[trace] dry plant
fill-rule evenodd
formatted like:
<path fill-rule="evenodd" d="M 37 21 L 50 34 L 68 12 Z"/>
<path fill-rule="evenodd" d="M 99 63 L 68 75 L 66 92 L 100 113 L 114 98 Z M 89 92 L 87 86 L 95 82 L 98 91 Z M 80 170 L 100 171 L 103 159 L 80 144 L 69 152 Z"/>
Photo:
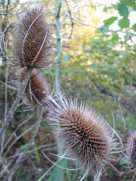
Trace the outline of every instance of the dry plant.
<path fill-rule="evenodd" d="M 26 97 L 26 99 L 25 103 L 35 108 L 38 106 L 43 106 L 43 105 L 47 98 L 48 100 L 49 92 L 49 86 L 46 80 L 35 70 L 33 70 L 31 74 L 31 76 L 25 91 L 24 93 L 25 95 L 24 101 Z M 19 75 L 18 81 L 19 86 L 24 80 L 25 75 L 24 72 L 24 68 L 23 70 L 18 72 L 18 77 Z"/>
<path fill-rule="evenodd" d="M 56 166 L 63 169 L 76 171 L 84 168 L 85 172 L 80 180 L 81 181 L 88 175 L 94 175 L 94 181 L 99 181 L 101 176 L 108 166 L 117 171 L 113 163 L 118 160 L 120 154 L 123 150 L 123 144 L 118 134 L 107 122 L 103 117 L 91 108 L 82 103 L 78 103 L 76 99 L 70 99 L 58 94 L 56 99 L 53 95 L 52 97 L 47 81 L 39 74 L 39 68 L 48 68 L 53 62 L 53 46 L 52 33 L 47 19 L 46 14 L 40 4 L 36 3 L 37 4 L 32 4 L 20 15 L 19 20 L 14 30 L 14 42 L 15 58 L 13 62 L 16 67 L 18 78 L 17 82 L 18 92 L 9 112 L 5 115 L 5 119 L 0 130 L 1 141 L 0 170 L 0 180 L 5 181 L 12 181 L 15 173 L 19 166 L 27 155 L 31 154 L 37 150 L 42 150 L 44 157 L 54 165 L 52 167 Z M 64 154 L 62 152 L 58 152 L 58 161 L 64 158 L 68 160 L 76 161 L 79 166 L 78 168 L 71 168 L 71 169 L 59 166 L 57 162 L 55 163 L 51 161 L 43 151 L 52 149 L 57 144 L 41 145 L 35 149 L 36 142 L 36 137 L 40 131 L 41 125 L 45 116 L 49 119 L 49 124 L 53 127 L 56 138 L 57 138 L 58 146 L 62 146 Z M 16 110 L 20 105 L 21 100 L 35 110 L 35 113 L 27 119 L 22 121 L 14 131 L 8 136 L 6 134 L 7 129 L 14 115 Z M 126 154 L 128 158 L 128 162 L 134 167 L 136 166 L 136 133 L 134 132 L 129 135 L 128 142 L 126 149 Z M 58 47 L 57 52 L 57 57 L 55 58 L 56 68 L 59 71 L 59 63 L 56 61 L 61 51 L 60 30 L 59 21 L 59 7 L 55 6 L 58 10 L 56 14 L 57 40 Z M 16 149 L 12 155 L 9 154 L 18 141 L 29 132 L 32 133 L 31 137 L 27 143 L 25 149 Z M 17 131 L 29 122 L 34 116 L 36 117 L 33 125 L 27 128 L 23 133 L 18 136 Z M 60 72 L 56 70 L 56 82 L 59 81 Z M 59 83 L 56 83 L 56 88 L 57 94 L 60 90 Z M 8 76 L 8 71 L 9 67 L 7 63 L 7 78 Z M 45 175 L 38 179 L 41 180 Z M 70 154 L 70 158 L 66 156 Z M 135 181 L 135 175 L 133 179 Z"/>
<path fill-rule="evenodd" d="M 128 164 L 129 168 L 133 175 L 133 181 L 135 181 L 136 179 L 136 172 L 135 174 L 136 170 L 136 130 L 132 130 L 134 131 L 130 131 L 128 135 L 125 147 L 125 151 L 126 155 L 125 153 L 126 159 L 126 163 Z"/>
<path fill-rule="evenodd" d="M 74 158 L 80 166 L 85 168 L 85 174 L 81 180 L 86 176 L 90 174 L 94 175 L 94 180 L 99 180 L 102 173 L 109 164 L 114 170 L 114 167 L 111 163 L 117 159 L 116 154 L 121 151 L 122 142 L 119 136 L 115 130 L 111 128 L 109 124 L 105 121 L 103 117 L 91 108 L 90 108 L 83 103 L 78 103 L 76 99 L 72 100 L 62 96 L 63 95 L 59 95 L 57 100 L 50 98 L 50 103 L 48 104 L 50 109 L 48 117 L 50 125 L 53 126 L 55 133 L 59 139 L 63 146 L 63 148 L 69 155 L 70 153 L 70 158 Z"/>
<path fill-rule="evenodd" d="M 42 145 L 35 149 L 34 150 L 35 141 L 36 137 L 39 133 L 41 122 L 43 119 L 43 114 L 45 111 L 43 104 L 48 96 L 49 92 L 47 82 L 42 78 L 37 69 L 42 68 L 47 68 L 51 65 L 53 61 L 52 57 L 53 51 L 52 35 L 45 11 L 39 3 L 35 3 L 28 6 L 20 16 L 17 24 L 14 29 L 14 47 L 15 57 L 13 62 L 16 68 L 18 75 L 17 88 L 14 89 L 17 90 L 17 95 L 7 115 L 7 111 L 6 110 L 5 119 L 2 125 L 0 131 L 1 142 L 0 147 L 1 145 L 0 174 L 0 180 L 7 181 L 13 180 L 14 175 L 19 166 L 27 155 L 34 152 L 36 150 L 47 148 L 54 147 L 54 144 L 46 145 Z M 26 99 L 30 106 L 36 108 L 36 111 L 34 115 L 37 119 L 34 119 L 34 124 L 26 129 L 22 134 L 18 135 L 16 132 L 24 126 L 27 125 L 32 118 L 32 116 L 25 120 L 25 119 L 19 124 L 15 131 L 11 132 L 8 136 L 7 130 L 8 126 L 9 126 L 17 108 L 23 103 L 20 102 L 22 99 L 24 103 Z M 30 132 L 32 135 L 27 144 L 25 150 L 14 150 L 14 146 L 16 145 L 18 141 Z M 7 64 L 7 73 L 6 80 L 8 80 L 8 76 L 9 64 Z M 7 95 L 7 93 L 4 94 Z"/>
<path fill-rule="evenodd" d="M 34 4 L 28 8 L 21 16 L 15 30 L 14 43 L 16 57 L 16 61 L 15 61 L 19 66 L 24 68 L 24 78 L 22 83 L 20 87 L 19 88 L 17 96 L 8 114 L 5 122 L 0 130 L 0 136 L 2 135 L 5 130 L 8 126 L 20 101 L 22 98 L 29 80 L 31 76 L 32 71 L 34 67 L 38 68 L 43 67 L 47 68 L 48 61 L 51 54 L 51 34 L 49 30 L 48 23 L 45 21 L 43 9 L 39 4 Z"/>

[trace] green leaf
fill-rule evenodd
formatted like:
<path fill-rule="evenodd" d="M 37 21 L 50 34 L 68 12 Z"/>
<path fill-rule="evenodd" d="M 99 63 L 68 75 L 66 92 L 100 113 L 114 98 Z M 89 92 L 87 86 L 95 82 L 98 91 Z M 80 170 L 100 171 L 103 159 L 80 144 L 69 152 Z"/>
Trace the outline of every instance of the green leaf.
<path fill-rule="evenodd" d="M 27 144 L 21 145 L 21 147 L 19 149 L 20 152 L 26 151 L 30 146 L 30 144 L 28 142 Z"/>
<path fill-rule="evenodd" d="M 72 176 L 71 171 L 67 170 L 66 171 L 67 181 L 71 181 L 72 180 Z"/>
<path fill-rule="evenodd" d="M 117 20 L 117 17 L 113 16 L 109 18 L 105 20 L 104 19 L 104 24 L 108 26 L 114 23 L 115 20 Z"/>
<path fill-rule="evenodd" d="M 126 76 L 125 79 L 126 77 L 126 81 L 129 85 L 130 84 L 133 82 L 133 78 L 130 76 Z"/>
<path fill-rule="evenodd" d="M 112 43 L 114 43 L 118 42 L 119 38 L 119 36 L 117 35 L 113 35 L 113 37 L 111 39 Z"/>
<path fill-rule="evenodd" d="M 118 24 L 122 29 L 125 28 L 129 27 L 130 23 L 129 19 L 127 18 L 123 18 L 119 20 Z"/>
<path fill-rule="evenodd" d="M 119 14 L 125 18 L 127 18 L 129 13 L 128 10 L 127 6 L 123 4 L 119 3 L 118 6 L 118 8 Z"/>
<path fill-rule="evenodd" d="M 109 27 L 106 25 L 101 26 L 99 29 L 102 33 L 103 32 L 107 31 Z"/>
<path fill-rule="evenodd" d="M 133 30 L 136 31 L 136 25 L 135 23 L 132 27 Z"/>
<path fill-rule="evenodd" d="M 120 0 L 121 4 L 129 6 L 134 6 L 135 2 L 135 0 Z"/>
<path fill-rule="evenodd" d="M 64 171 L 64 170 L 58 167 L 55 167 L 51 173 L 51 174 L 48 179 L 48 181 L 59 181 L 60 178 Z M 65 159 L 64 159 L 60 161 L 58 165 L 62 167 L 67 167 L 68 161 Z"/>

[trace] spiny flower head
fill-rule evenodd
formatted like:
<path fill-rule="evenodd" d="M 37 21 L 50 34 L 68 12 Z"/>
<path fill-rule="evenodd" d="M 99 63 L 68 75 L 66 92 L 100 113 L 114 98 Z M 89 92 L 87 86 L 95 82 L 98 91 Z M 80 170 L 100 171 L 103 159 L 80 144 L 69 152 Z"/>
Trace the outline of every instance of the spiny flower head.
<path fill-rule="evenodd" d="M 52 99 L 53 104 L 49 106 L 51 110 L 49 116 L 50 123 L 53 122 L 53 126 L 55 122 L 56 123 L 58 136 L 63 145 L 64 149 L 68 151 L 81 165 L 85 166 L 86 170 L 97 173 L 96 172 L 99 170 L 104 169 L 106 165 L 110 164 L 111 160 L 115 159 L 114 158 L 113 152 L 114 152 L 118 145 L 117 140 L 115 137 L 115 132 L 104 119 L 103 117 L 98 114 L 91 108 L 89 108 L 82 103 L 78 103 L 77 100 L 66 99 L 65 97 L 61 96 L 59 96 L 59 101 L 58 103 Z"/>
<path fill-rule="evenodd" d="M 49 26 L 49 24 L 46 20 L 45 14 L 42 7 L 38 4 L 40 3 L 36 3 L 31 5 L 20 15 L 19 22 L 16 26 L 14 32 L 14 45 L 16 61 L 21 67 L 34 68 L 32 67 L 39 68 L 48 66 L 51 62 L 50 58 L 52 54 L 53 45 L 52 40 L 51 30 Z"/>
<path fill-rule="evenodd" d="M 136 166 L 136 129 L 135 131 L 131 131 L 129 134 L 126 146 L 126 152 L 129 163 L 132 164 L 135 168 Z"/>
<path fill-rule="evenodd" d="M 34 107 L 38 107 L 37 106 L 44 103 L 47 98 L 49 94 L 49 90 L 48 85 L 45 79 L 42 78 L 35 69 L 33 69 L 30 79 L 24 93 L 26 99 L 29 104 L 30 105 Z M 19 72 L 19 83 L 21 84 L 24 80 L 25 76 L 24 69 L 23 70 Z"/>

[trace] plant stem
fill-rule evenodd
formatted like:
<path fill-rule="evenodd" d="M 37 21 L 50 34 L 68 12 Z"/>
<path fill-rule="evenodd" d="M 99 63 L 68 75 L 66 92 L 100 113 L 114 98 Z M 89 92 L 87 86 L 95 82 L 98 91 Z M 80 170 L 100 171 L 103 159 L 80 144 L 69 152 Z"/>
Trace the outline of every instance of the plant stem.
<path fill-rule="evenodd" d="M 61 27 L 60 22 L 60 13 L 62 0 L 56 0 L 55 3 L 55 17 L 56 25 L 55 23 L 56 27 L 56 32 L 57 40 L 56 44 L 57 48 L 57 56 L 55 60 L 55 89 L 56 93 L 61 92 L 61 81 L 60 66 L 59 61 L 58 59 L 61 53 L 62 46 L 60 33 L 61 29 L 60 31 Z"/>
<path fill-rule="evenodd" d="M 5 102 L 4 117 L 4 122 L 6 122 L 6 119 L 8 107 L 8 90 L 7 86 L 8 82 L 9 66 L 9 63 L 7 59 L 6 64 L 6 69 L 5 84 L 5 99 L 4 97 Z M 3 152 L 4 143 L 5 139 L 5 132 L 4 132 L 1 138 L 1 156 Z"/>
<path fill-rule="evenodd" d="M 12 105 L 5 121 L 3 124 L 1 129 L 0 130 L 0 136 L 2 136 L 2 135 L 7 128 L 17 108 L 19 103 L 22 98 L 26 87 L 30 78 L 31 74 L 31 71 L 33 70 L 26 70 L 25 74 L 25 78 L 22 84 L 19 89 L 15 100 Z"/>
<path fill-rule="evenodd" d="M 56 44 L 57 48 L 57 56 L 55 60 L 55 72 L 56 70 L 55 75 L 55 90 L 56 94 L 60 93 L 61 91 L 61 79 L 60 66 L 59 61 L 58 59 L 61 54 L 62 45 L 61 38 L 60 33 L 61 35 L 61 28 L 60 17 L 60 13 L 62 2 L 62 0 L 55 0 L 55 11 L 56 31 L 57 40 Z M 59 140 L 57 136 L 57 149 L 58 155 L 62 155 L 63 153 L 61 147 L 61 142 L 60 144 Z M 63 170 L 60 175 L 60 176 L 59 180 L 62 181 L 64 180 L 64 177 Z"/>

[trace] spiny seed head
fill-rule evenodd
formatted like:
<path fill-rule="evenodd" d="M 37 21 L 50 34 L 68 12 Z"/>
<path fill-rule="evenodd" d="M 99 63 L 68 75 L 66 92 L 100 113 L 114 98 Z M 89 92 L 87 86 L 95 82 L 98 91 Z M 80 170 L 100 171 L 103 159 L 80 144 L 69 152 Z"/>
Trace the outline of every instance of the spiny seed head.
<path fill-rule="evenodd" d="M 49 95 L 49 91 L 47 82 L 40 76 L 36 70 L 33 70 L 29 81 L 24 93 L 25 95 L 26 101 L 27 99 L 28 104 L 34 107 L 38 107 L 37 106 L 44 103 L 48 96 Z M 24 80 L 25 76 L 24 69 L 23 70 L 19 72 L 19 81 L 21 85 Z"/>
<path fill-rule="evenodd" d="M 37 3 L 36 4 L 30 5 L 20 16 L 19 21 L 15 28 L 14 33 L 14 39 L 15 59 L 16 59 L 15 63 L 18 63 L 21 67 L 34 68 L 32 67 L 38 68 L 45 67 L 52 63 L 51 62 L 50 59 L 53 51 L 53 47 L 51 31 L 49 24 L 46 20 L 45 14 L 42 7 Z"/>
<path fill-rule="evenodd" d="M 49 119 L 51 124 L 51 120 L 52 121 L 57 123 L 57 130 L 58 136 L 63 145 L 64 149 L 68 151 L 72 156 L 72 157 L 76 158 L 78 162 L 85 166 L 85 168 L 89 170 L 90 171 L 95 171 L 95 172 L 101 169 L 104 169 L 107 164 L 114 158 L 113 154 L 114 148 L 115 150 L 118 144 L 114 134 L 115 134 L 109 125 L 104 119 L 103 117 L 98 114 L 91 108 L 89 108 L 82 103 L 77 103 L 77 100 L 70 100 L 65 98 L 61 96 L 59 96 L 59 103 L 56 103 L 53 99 L 53 105 L 50 106 L 51 112 L 50 110 Z"/>
<path fill-rule="evenodd" d="M 128 159 L 129 163 L 133 165 L 135 168 L 136 166 L 136 129 L 135 131 L 131 131 L 129 134 L 126 146 L 126 152 Z"/>

